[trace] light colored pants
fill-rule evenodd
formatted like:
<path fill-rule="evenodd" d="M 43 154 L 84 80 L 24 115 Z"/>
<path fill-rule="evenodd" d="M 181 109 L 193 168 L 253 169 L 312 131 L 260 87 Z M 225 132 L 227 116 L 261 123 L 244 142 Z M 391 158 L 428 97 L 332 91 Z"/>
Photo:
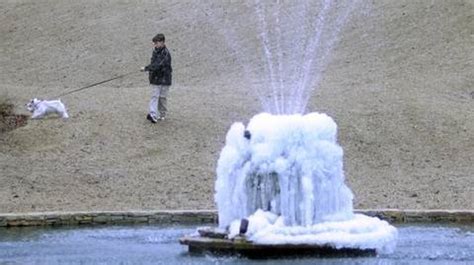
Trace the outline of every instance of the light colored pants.
<path fill-rule="evenodd" d="M 154 116 L 156 117 L 165 117 L 167 110 L 167 97 L 169 89 L 170 86 L 160 85 L 151 85 L 152 91 L 152 95 L 151 100 L 149 104 L 149 114 Z M 157 115 L 158 111 L 160 115 L 158 116 Z"/>

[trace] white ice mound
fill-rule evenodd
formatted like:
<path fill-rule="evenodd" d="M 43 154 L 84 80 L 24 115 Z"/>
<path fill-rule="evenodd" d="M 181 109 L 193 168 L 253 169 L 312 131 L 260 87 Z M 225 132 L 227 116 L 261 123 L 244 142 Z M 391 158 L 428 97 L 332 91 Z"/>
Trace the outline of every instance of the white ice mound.
<path fill-rule="evenodd" d="M 378 253 L 391 253 L 395 248 L 397 236 L 397 232 L 395 228 L 386 222 L 374 217 L 370 217 L 362 214 L 354 214 L 354 218 L 343 221 L 329 221 L 307 226 L 285 226 L 282 216 L 277 216 L 269 212 L 265 212 L 258 209 L 255 213 L 247 218 L 249 222 L 247 231 L 245 234 L 246 238 L 256 244 L 274 245 L 281 244 L 329 245 L 337 249 L 346 248 L 369 249 L 376 249 Z M 240 226 L 240 220 L 234 220 L 229 227 L 229 238 L 233 238 L 239 234 Z"/>
<path fill-rule="evenodd" d="M 311 242 L 320 243 L 324 241 L 338 247 L 358 245 L 361 249 L 377 245 L 377 249 L 381 250 L 396 238 L 396 230 L 387 223 L 376 218 L 353 214 L 352 191 L 344 184 L 343 159 L 343 150 L 337 143 L 337 126 L 333 119 L 325 114 L 313 113 L 302 115 L 274 115 L 264 113 L 254 116 L 246 127 L 241 123 L 234 123 L 227 134 L 225 146 L 221 152 L 218 162 L 215 199 L 218 207 L 219 223 L 220 228 L 233 227 L 243 218 L 249 219 L 249 229 L 246 235 L 256 242 L 306 243 Z M 331 237 L 340 238 L 338 242 L 329 241 Z M 320 228 L 323 226 L 331 229 Z"/>
<path fill-rule="evenodd" d="M 217 168 L 216 199 L 219 212 L 219 223 L 222 228 L 229 225 L 231 221 L 249 216 L 260 209 L 284 216 L 286 225 L 308 225 L 329 220 L 346 220 L 352 218 L 352 192 L 344 183 L 343 160 L 343 150 L 336 142 L 337 124 L 326 114 L 313 113 L 305 115 L 273 115 L 264 113 L 254 116 L 246 128 L 250 133 L 250 140 L 244 137 L 245 126 L 241 123 L 234 123 L 226 136 L 226 144 L 221 153 Z"/>

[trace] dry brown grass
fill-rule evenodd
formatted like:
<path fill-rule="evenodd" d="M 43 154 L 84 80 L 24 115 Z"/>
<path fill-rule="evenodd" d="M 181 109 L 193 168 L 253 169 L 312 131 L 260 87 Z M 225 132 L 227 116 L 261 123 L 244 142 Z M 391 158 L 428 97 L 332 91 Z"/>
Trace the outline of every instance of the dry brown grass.
<path fill-rule="evenodd" d="M 55 118 L 28 121 L 28 125 L 0 135 L 0 212 L 117 210 L 196 209 L 214 208 L 215 168 L 229 128 L 234 121 L 246 122 L 261 110 L 254 85 L 259 86 L 268 77 L 258 21 L 252 1 L 42 1 L 25 0 L 21 1 L 0 1 L 0 55 L 0 94 L 9 95 L 17 113 L 25 112 L 23 104 L 33 97 L 48 98 L 140 68 L 150 61 L 152 36 L 159 32 L 165 33 L 167 45 L 173 57 L 173 85 L 170 90 L 168 120 L 153 125 L 145 119 L 150 93 L 146 73 L 136 74 L 62 97 L 71 118 L 66 121 Z M 368 12 L 355 11 L 349 24 L 341 28 L 319 86 L 315 87 L 308 106 L 308 112 L 323 112 L 333 117 L 338 126 L 338 140 L 344 151 L 344 170 L 347 182 L 354 194 L 354 208 L 447 209 L 473 209 L 474 165 L 474 126 L 472 53 L 473 1 L 380 0 L 359 2 L 372 6 Z M 248 65 L 240 66 L 238 58 L 249 55 Z M 273 28 L 274 16 L 269 13 L 267 27 Z M 308 27 L 303 33 L 310 37 L 316 33 Z M 292 48 L 286 52 L 293 53 L 298 45 L 289 39 Z M 244 67 L 255 76 L 255 80 L 247 76 Z M 281 1 L 290 4 L 304 1 Z M 262 85 L 263 92 L 272 89 Z M 307 1 L 312 6 L 320 1 Z M 276 1 L 261 1 L 268 5 Z M 351 1 L 332 1 L 343 4 Z"/>

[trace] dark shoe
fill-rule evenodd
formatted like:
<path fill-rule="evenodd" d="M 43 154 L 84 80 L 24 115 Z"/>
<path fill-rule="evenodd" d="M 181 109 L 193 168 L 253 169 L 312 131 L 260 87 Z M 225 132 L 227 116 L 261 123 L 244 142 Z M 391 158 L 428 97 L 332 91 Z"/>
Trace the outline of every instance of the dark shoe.
<path fill-rule="evenodd" d="M 157 123 L 157 121 L 158 121 L 156 117 L 151 115 L 152 114 L 148 114 L 146 118 L 148 118 L 146 119 L 153 123 Z"/>

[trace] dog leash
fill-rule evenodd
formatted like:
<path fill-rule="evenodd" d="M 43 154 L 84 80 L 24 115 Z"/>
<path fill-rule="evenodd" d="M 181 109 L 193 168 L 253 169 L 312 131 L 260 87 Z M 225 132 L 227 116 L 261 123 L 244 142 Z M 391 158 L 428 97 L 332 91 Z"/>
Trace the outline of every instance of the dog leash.
<path fill-rule="evenodd" d="M 67 95 L 84 90 L 95 86 L 121 78 L 135 73 L 142 72 L 140 71 L 132 71 L 112 78 L 95 83 L 70 91 L 63 93 L 60 94 L 56 96 L 58 98 Z"/>

